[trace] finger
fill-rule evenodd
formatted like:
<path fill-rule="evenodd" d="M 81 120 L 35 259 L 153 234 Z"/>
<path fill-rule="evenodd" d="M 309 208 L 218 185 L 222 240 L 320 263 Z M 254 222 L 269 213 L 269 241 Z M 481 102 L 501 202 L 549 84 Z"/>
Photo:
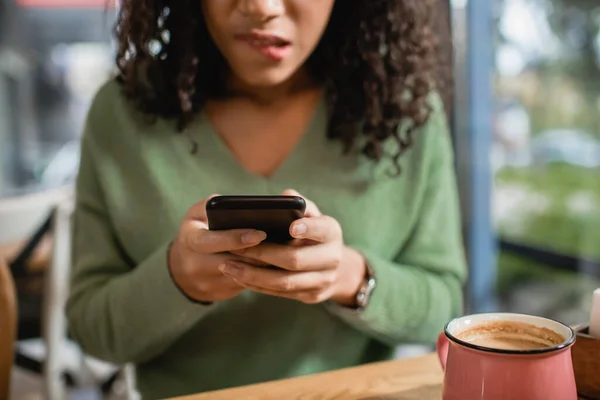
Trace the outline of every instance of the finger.
<path fill-rule="evenodd" d="M 283 192 L 284 197 L 285 196 L 297 196 L 301 197 L 305 200 L 306 204 L 305 216 L 308 217 L 315 217 L 320 216 L 322 215 L 315 203 L 301 195 L 300 193 L 292 189 L 288 189 Z"/>
<path fill-rule="evenodd" d="M 306 304 L 317 304 L 322 303 L 328 300 L 330 296 L 328 296 L 325 292 L 315 291 L 293 292 L 284 292 L 274 291 L 250 285 L 242 285 L 247 289 L 270 296 L 290 299 L 299 301 Z"/>
<path fill-rule="evenodd" d="M 240 256 L 237 256 L 232 253 L 229 253 L 229 260 L 242 262 L 251 265 L 264 268 L 267 267 L 271 267 L 272 265 L 262 261 Z"/>
<path fill-rule="evenodd" d="M 290 232 L 291 236 L 297 239 L 307 239 L 322 243 L 327 243 L 342 240 L 342 231 L 340 225 L 335 219 L 328 216 L 320 216 L 322 217 L 303 218 L 293 222 L 290 228 Z"/>
<path fill-rule="evenodd" d="M 193 276 L 183 283 L 182 289 L 193 298 L 197 300 L 204 301 L 210 300 L 211 301 L 216 301 L 229 298 L 244 290 L 244 287 L 230 277 L 226 276 L 219 272 L 219 276 L 210 277 L 204 276 L 195 278 Z"/>
<path fill-rule="evenodd" d="M 214 257 L 214 261 L 212 261 L 212 265 L 215 265 L 217 270 L 219 274 L 222 273 L 217 269 L 220 265 L 225 263 L 228 261 L 237 261 L 246 263 L 254 266 L 261 267 L 265 267 L 271 265 L 258 260 L 254 260 L 246 257 L 236 255 L 227 251 L 226 253 L 219 253 L 202 256 L 205 257 Z"/>
<path fill-rule="evenodd" d="M 228 262 L 220 268 L 222 272 L 244 286 L 249 285 L 272 291 L 281 292 L 299 292 L 306 291 L 323 290 L 327 289 L 333 285 L 335 281 L 335 273 L 332 271 L 291 272 L 283 270 L 274 270 L 254 267 L 250 265 L 238 262 Z"/>
<path fill-rule="evenodd" d="M 293 246 L 267 243 L 263 243 L 256 246 L 234 251 L 234 254 L 256 260 L 291 271 L 298 271 L 321 270 L 337 267 L 341 259 L 341 253 L 338 245 L 334 243 L 320 244 L 309 246 Z"/>
<path fill-rule="evenodd" d="M 265 267 L 269 265 L 260 261 L 259 261 L 246 258 L 229 253 L 217 253 L 213 254 L 205 254 L 201 256 L 202 260 L 195 263 L 191 261 L 188 273 L 193 277 L 196 276 L 206 279 L 215 276 L 222 276 L 222 272 L 219 269 L 219 267 L 229 261 L 237 261 L 246 263 L 258 267 Z"/>
<path fill-rule="evenodd" d="M 220 275 L 209 279 L 205 279 L 196 283 L 198 289 L 204 292 L 211 292 L 215 293 L 234 290 L 239 289 L 241 285 L 232 278 L 221 273 Z"/>
<path fill-rule="evenodd" d="M 183 239 L 185 244 L 191 251 L 202 254 L 206 254 L 227 252 L 257 245 L 266 239 L 266 233 L 261 231 L 246 229 L 215 231 L 208 230 L 203 222 L 196 221 L 188 221 L 183 228 Z"/>

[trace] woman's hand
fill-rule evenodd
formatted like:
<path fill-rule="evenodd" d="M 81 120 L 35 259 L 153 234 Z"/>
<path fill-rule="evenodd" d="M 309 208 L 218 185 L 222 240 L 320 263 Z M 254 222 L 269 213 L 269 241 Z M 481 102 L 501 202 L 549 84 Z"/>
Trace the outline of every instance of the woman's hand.
<path fill-rule="evenodd" d="M 366 275 L 365 261 L 360 254 L 344 245 L 342 231 L 339 223 L 331 217 L 322 215 L 314 203 L 307 201 L 307 208 L 305 217 L 294 222 L 290 228 L 290 233 L 296 240 L 288 245 L 264 243 L 253 247 L 249 246 L 232 251 L 234 254 L 280 268 L 274 269 L 258 267 L 242 260 L 229 260 L 219 268 L 226 276 L 230 277 L 241 286 L 265 294 L 293 299 L 309 304 L 320 303 L 329 300 L 348 306 L 354 306 L 356 294 Z M 294 191 L 286 191 L 283 195 L 300 195 Z"/>
<path fill-rule="evenodd" d="M 219 267 L 228 262 L 238 261 L 247 264 L 261 265 L 262 264 L 240 256 L 234 255 L 228 252 L 257 245 L 267 237 L 264 232 L 253 230 L 210 231 L 207 224 L 206 211 L 206 204 L 210 197 L 195 205 L 188 211 L 180 228 L 178 236 L 173 243 L 169 251 L 169 267 L 175 284 L 189 297 L 197 301 L 209 303 L 233 298 L 245 289 L 228 276 L 224 276 Z"/>

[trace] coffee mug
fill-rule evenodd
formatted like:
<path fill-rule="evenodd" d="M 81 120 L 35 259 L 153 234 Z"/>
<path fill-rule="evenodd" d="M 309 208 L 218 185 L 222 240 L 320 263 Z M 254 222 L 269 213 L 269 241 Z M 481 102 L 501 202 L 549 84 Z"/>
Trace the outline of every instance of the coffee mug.
<path fill-rule="evenodd" d="M 444 373 L 443 400 L 577 400 L 577 394 L 570 349 L 575 341 L 575 333 L 570 327 L 554 320 L 529 315 L 506 313 L 488 313 L 462 317 L 450 321 L 440 335 L 437 342 L 437 351 Z"/>

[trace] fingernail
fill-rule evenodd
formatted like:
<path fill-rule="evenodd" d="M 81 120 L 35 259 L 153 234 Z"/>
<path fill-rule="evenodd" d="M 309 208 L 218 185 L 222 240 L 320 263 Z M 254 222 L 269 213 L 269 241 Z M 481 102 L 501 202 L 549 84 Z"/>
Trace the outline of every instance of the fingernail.
<path fill-rule="evenodd" d="M 242 243 L 246 244 L 250 244 L 259 243 L 266 239 L 267 236 L 265 232 L 261 231 L 253 231 L 245 233 L 241 236 Z"/>
<path fill-rule="evenodd" d="M 231 263 L 227 263 L 220 266 L 219 269 L 225 274 L 231 276 L 240 276 L 242 271 L 240 266 Z"/>
<path fill-rule="evenodd" d="M 292 229 L 292 233 L 294 236 L 298 236 L 306 233 L 307 232 L 307 228 L 306 224 L 302 223 L 298 223 L 294 225 Z"/>

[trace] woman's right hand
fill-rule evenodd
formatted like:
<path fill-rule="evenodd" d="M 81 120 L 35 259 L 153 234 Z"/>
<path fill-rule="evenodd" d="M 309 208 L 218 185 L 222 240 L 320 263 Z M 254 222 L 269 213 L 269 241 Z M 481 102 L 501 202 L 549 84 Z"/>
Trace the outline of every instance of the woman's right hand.
<path fill-rule="evenodd" d="M 264 232 L 250 229 L 221 231 L 212 231 L 208 229 L 206 213 L 206 202 L 215 196 L 213 195 L 191 207 L 184 219 L 177 237 L 171 245 L 168 258 L 170 271 L 176 285 L 189 297 L 197 301 L 207 303 L 226 300 L 236 296 L 246 289 L 239 285 L 232 279 L 221 272 L 220 267 L 224 265 L 226 261 L 233 260 L 256 263 L 239 256 L 232 255 L 228 252 L 255 246 L 263 241 L 267 237 Z"/>

